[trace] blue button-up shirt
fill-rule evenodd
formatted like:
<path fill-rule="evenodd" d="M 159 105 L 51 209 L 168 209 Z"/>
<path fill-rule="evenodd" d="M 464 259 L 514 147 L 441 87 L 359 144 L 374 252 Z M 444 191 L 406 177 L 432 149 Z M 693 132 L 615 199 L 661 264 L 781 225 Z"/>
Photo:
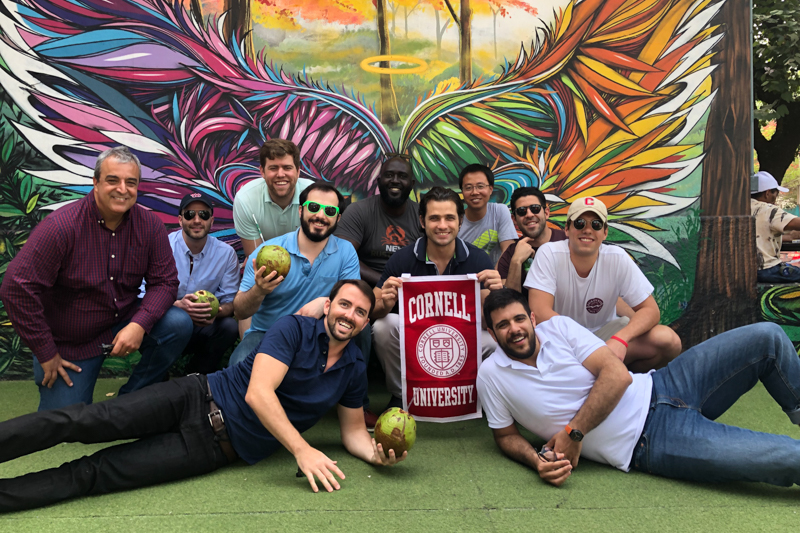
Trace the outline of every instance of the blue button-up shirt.
<path fill-rule="evenodd" d="M 221 304 L 232 302 L 236 294 L 240 279 L 238 262 L 235 250 L 229 245 L 209 235 L 203 249 L 199 254 L 193 255 L 187 246 L 183 237 L 183 230 L 178 230 L 168 235 L 178 273 L 179 286 L 177 298 L 181 299 L 187 294 L 202 290 L 210 291 L 215 295 Z M 190 274 L 190 264 L 192 260 L 193 264 Z"/>
<path fill-rule="evenodd" d="M 251 327 L 245 335 L 252 331 L 267 331 L 281 317 L 295 313 L 304 305 L 319 297 L 327 297 L 337 281 L 345 279 L 360 279 L 360 268 L 358 256 L 353 246 L 349 242 L 331 235 L 327 243 L 312 264 L 299 250 L 298 237 L 300 229 L 269 240 L 257 247 L 247 260 L 239 291 L 246 292 L 255 284 L 253 261 L 262 247 L 268 245 L 279 245 L 287 250 L 291 258 L 291 267 L 288 275 L 263 301 L 257 312 L 252 317 Z"/>
<path fill-rule="evenodd" d="M 232 445 L 242 459 L 251 465 L 280 449 L 281 444 L 264 426 L 245 400 L 256 354 L 266 354 L 286 364 L 289 368 L 283 380 L 275 392 L 290 422 L 301 433 L 312 427 L 336 404 L 355 409 L 362 407 L 367 387 L 366 366 L 362 354 L 352 341 L 347 344 L 339 360 L 326 371 L 329 340 L 323 319 L 292 315 L 281 318 L 265 335 L 259 347 L 241 363 L 207 376 L 215 402 L 221 408 Z"/>

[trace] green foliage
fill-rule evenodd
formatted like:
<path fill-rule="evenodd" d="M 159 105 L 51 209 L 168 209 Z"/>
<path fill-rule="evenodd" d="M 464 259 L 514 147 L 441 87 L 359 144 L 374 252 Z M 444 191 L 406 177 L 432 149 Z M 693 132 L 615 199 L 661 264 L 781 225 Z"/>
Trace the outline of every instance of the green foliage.
<path fill-rule="evenodd" d="M 753 67 L 756 92 L 764 102 L 763 106 L 755 111 L 755 118 L 761 120 L 784 116 L 789 112 L 785 102 L 792 102 L 800 97 L 800 77 L 798 69 L 800 68 L 800 0 L 753 0 L 754 41 L 753 46 Z"/>

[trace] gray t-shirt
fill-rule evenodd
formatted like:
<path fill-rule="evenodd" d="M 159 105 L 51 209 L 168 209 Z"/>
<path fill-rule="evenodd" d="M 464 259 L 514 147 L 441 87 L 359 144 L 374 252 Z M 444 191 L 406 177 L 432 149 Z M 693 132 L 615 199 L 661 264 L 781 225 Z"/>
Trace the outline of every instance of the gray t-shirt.
<path fill-rule="evenodd" d="M 480 221 L 470 222 L 465 215 L 458 237 L 470 243 L 486 252 L 495 266 L 502 252 L 499 246 L 500 241 L 515 240 L 519 237 L 508 208 L 505 204 L 490 202 L 487 206 L 487 213 Z"/>
<path fill-rule="evenodd" d="M 381 274 L 386 263 L 395 252 L 412 243 L 422 236 L 418 212 L 418 203 L 408 200 L 404 214 L 399 217 L 391 217 L 381 207 L 379 194 L 351 204 L 346 208 L 338 225 L 335 235 L 358 245 L 357 252 L 360 260 Z"/>

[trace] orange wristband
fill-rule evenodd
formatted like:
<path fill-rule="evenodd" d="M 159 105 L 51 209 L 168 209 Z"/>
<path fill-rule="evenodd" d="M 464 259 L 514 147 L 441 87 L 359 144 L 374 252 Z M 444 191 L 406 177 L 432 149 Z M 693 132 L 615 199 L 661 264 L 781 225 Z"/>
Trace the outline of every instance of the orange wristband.
<path fill-rule="evenodd" d="M 628 343 L 619 337 L 617 336 L 613 336 L 609 338 L 616 340 L 622 344 L 627 348 L 628 348 Z"/>

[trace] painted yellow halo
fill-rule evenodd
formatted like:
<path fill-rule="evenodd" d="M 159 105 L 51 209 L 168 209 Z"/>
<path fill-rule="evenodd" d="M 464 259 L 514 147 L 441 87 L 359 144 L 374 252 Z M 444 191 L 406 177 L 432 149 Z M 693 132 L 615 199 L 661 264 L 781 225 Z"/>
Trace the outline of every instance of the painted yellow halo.
<path fill-rule="evenodd" d="M 379 55 L 366 58 L 360 63 L 360 67 L 367 72 L 383 74 L 417 74 L 425 72 L 428 68 L 428 64 L 423 60 L 408 56 L 394 55 Z M 391 61 L 409 63 L 419 65 L 412 68 L 384 68 L 371 65 L 372 62 Z"/>

